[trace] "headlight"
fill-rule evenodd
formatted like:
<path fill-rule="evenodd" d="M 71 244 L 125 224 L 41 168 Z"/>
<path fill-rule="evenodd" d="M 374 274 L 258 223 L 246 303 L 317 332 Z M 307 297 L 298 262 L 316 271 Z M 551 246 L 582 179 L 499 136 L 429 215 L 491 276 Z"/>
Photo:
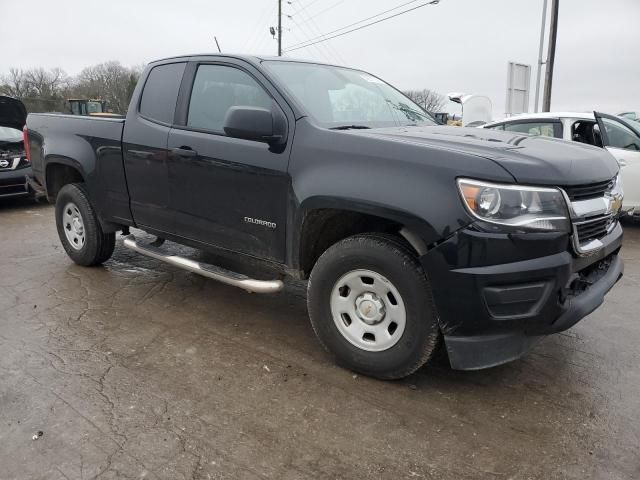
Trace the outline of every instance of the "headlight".
<path fill-rule="evenodd" d="M 609 207 L 610 213 L 617 215 L 619 214 L 622 208 L 623 204 L 624 192 L 622 178 L 619 173 L 615 178 L 613 187 L 605 195 L 610 198 Z"/>
<path fill-rule="evenodd" d="M 563 196 L 559 189 L 514 185 L 497 184 L 467 179 L 458 179 L 457 183 L 465 206 L 474 217 L 486 223 L 487 229 L 512 232 L 525 231 L 555 231 L 570 232 L 570 223 L 566 204 Z"/>

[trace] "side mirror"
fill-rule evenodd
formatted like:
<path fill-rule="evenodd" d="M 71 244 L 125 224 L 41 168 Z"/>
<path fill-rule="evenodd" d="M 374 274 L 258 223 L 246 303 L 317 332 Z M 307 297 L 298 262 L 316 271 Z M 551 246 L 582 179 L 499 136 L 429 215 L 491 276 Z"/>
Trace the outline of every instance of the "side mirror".
<path fill-rule="evenodd" d="M 278 121 L 271 110 L 263 108 L 242 106 L 236 106 L 229 109 L 226 115 L 224 123 L 224 132 L 230 137 L 263 142 L 271 145 L 284 143 L 287 128 L 283 128 L 282 122 Z"/>

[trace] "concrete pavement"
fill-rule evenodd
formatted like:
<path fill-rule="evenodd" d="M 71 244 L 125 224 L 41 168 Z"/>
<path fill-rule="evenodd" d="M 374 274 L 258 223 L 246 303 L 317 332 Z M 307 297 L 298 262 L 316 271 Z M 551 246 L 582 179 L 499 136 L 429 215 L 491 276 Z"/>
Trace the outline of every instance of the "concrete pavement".
<path fill-rule="evenodd" d="M 525 359 L 504 366 L 477 372 L 455 372 L 441 364 L 427 367 L 402 382 L 381 382 L 359 376 L 333 365 L 314 337 L 307 318 L 303 289 L 297 284 L 274 296 L 253 295 L 128 252 L 119 245 L 112 259 L 100 268 L 83 268 L 73 264 L 59 245 L 51 206 L 21 200 L 0 203 L 0 479 L 87 479 L 91 478 L 236 479 L 640 479 L 640 227 L 627 227 L 623 253 L 627 272 L 600 309 L 567 332 L 542 340 Z"/>

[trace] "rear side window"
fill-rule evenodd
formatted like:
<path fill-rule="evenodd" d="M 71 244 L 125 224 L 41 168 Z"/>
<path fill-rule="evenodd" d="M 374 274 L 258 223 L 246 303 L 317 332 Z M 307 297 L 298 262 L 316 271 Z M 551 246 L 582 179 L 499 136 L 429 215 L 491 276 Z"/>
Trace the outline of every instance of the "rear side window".
<path fill-rule="evenodd" d="M 562 125 L 558 122 L 527 122 L 525 123 L 519 123 L 505 124 L 505 131 L 516 132 L 532 135 L 562 138 Z"/>
<path fill-rule="evenodd" d="M 142 95 L 139 110 L 140 114 L 151 119 L 165 123 L 172 124 L 173 122 L 179 88 L 184 70 L 186 64 L 184 62 L 157 66 L 151 70 L 146 81 Z"/>

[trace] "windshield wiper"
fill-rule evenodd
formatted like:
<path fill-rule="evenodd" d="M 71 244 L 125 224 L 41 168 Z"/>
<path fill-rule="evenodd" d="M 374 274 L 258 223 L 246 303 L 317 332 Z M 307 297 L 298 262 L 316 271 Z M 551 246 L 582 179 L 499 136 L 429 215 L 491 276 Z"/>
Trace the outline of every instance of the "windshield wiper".
<path fill-rule="evenodd" d="M 343 126 L 332 127 L 329 129 L 334 130 L 342 130 L 361 129 L 370 129 L 371 127 L 363 125 L 341 125 Z"/>

